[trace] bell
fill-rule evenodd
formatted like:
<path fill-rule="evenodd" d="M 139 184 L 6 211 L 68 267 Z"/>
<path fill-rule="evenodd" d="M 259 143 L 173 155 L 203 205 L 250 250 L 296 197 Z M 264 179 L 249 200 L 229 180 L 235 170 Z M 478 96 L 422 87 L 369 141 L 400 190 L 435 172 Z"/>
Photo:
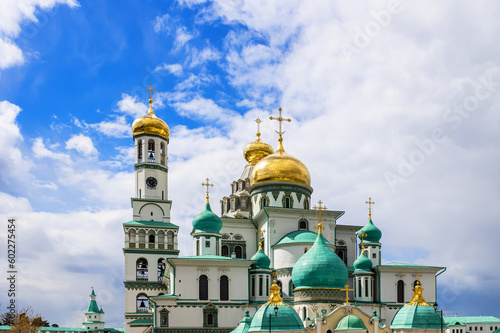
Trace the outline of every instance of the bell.
<path fill-rule="evenodd" d="M 138 306 L 142 308 L 146 307 L 144 301 L 141 301 L 140 306 Z"/>
<path fill-rule="evenodd" d="M 154 157 L 155 156 L 151 153 L 150 152 L 149 159 L 153 159 Z"/>

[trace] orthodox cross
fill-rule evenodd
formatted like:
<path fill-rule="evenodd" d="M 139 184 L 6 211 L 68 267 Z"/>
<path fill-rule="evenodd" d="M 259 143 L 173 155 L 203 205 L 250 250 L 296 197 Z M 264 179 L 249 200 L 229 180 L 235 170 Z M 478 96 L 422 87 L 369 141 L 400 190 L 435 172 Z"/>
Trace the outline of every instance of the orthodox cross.
<path fill-rule="evenodd" d="M 372 205 L 375 204 L 375 203 L 371 201 L 371 197 L 370 196 L 369 201 L 366 201 L 366 205 L 367 203 L 369 207 L 369 218 L 371 221 L 371 215 Z"/>
<path fill-rule="evenodd" d="M 321 217 L 321 211 L 327 209 L 324 205 L 322 208 L 322 202 L 321 200 L 318 202 L 319 206 L 315 206 L 312 208 L 319 211 L 319 220 L 317 228 L 315 225 L 314 229 L 318 229 L 318 233 L 321 234 L 322 234 L 322 231 L 324 228 L 322 224 Z"/>
<path fill-rule="evenodd" d="M 206 195 L 207 205 L 209 202 L 209 187 L 213 187 L 214 185 L 209 183 L 209 178 L 206 179 L 207 182 L 200 185 L 205 186 L 207 187 L 206 191 Z"/>
<path fill-rule="evenodd" d="M 282 122 L 284 121 L 291 122 L 291 119 L 283 118 L 282 115 L 282 110 L 280 106 L 279 111 L 279 117 L 275 117 L 271 116 L 270 119 L 271 120 L 277 120 L 279 123 L 279 131 L 277 131 L 275 132 L 279 134 L 279 138 L 280 148 L 282 151 L 282 134 L 286 133 L 284 132 L 286 131 L 282 131 Z"/>
<path fill-rule="evenodd" d="M 262 250 L 262 238 L 265 236 L 263 235 L 266 231 L 267 230 L 263 230 L 262 227 L 259 227 L 259 228 L 255 230 L 257 231 L 255 232 L 260 233 L 260 238 L 258 234 L 259 242 L 259 250 Z"/>
<path fill-rule="evenodd" d="M 417 274 L 416 277 L 417 280 L 419 280 L 420 276 L 420 274 Z"/>
<path fill-rule="evenodd" d="M 340 289 L 341 291 L 345 291 L 346 295 L 345 303 L 349 303 L 349 299 L 348 294 L 349 291 L 353 291 L 353 289 L 349 289 L 349 285 L 345 285 L 345 288 L 344 289 Z"/>
<path fill-rule="evenodd" d="M 258 128 L 257 133 L 257 137 L 261 138 L 260 137 L 261 133 L 260 132 L 260 124 L 262 123 L 262 119 L 261 121 L 259 117 L 254 121 L 257 123 Z"/>
<path fill-rule="evenodd" d="M 365 237 L 366 239 L 367 235 L 362 229 L 361 231 L 358 235 L 361 240 L 361 253 L 363 253 L 365 251 L 364 246 L 364 242 L 363 244 Z"/>
<path fill-rule="evenodd" d="M 152 99 L 152 92 L 157 90 L 153 89 L 152 90 L 152 85 L 149 86 L 151 87 L 145 89 L 148 91 L 149 91 L 149 98 Z"/>

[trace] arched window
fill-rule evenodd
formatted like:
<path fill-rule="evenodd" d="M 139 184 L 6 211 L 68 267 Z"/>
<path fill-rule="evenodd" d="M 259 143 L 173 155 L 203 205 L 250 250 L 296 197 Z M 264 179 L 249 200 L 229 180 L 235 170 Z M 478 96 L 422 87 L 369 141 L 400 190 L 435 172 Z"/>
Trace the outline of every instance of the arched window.
<path fill-rule="evenodd" d="M 304 201 L 304 209 L 308 210 L 309 208 L 309 199 L 306 198 Z"/>
<path fill-rule="evenodd" d="M 344 264 L 345 262 L 346 264 L 345 251 L 344 249 L 338 249 L 336 252 L 336 253 L 343 262 L 344 260 Z"/>
<path fill-rule="evenodd" d="M 137 305 L 137 312 L 149 312 L 148 299 L 146 294 L 139 294 L 137 297 L 136 303 Z"/>
<path fill-rule="evenodd" d="M 206 275 L 201 275 L 199 278 L 199 299 L 202 300 L 208 300 L 208 279 Z"/>
<path fill-rule="evenodd" d="M 263 207 L 267 207 L 268 203 L 267 202 L 267 197 L 263 197 L 261 200 L 261 206 Z"/>
<path fill-rule="evenodd" d="M 167 234 L 167 245 L 168 249 L 174 249 L 174 233 L 172 231 L 168 231 Z"/>
<path fill-rule="evenodd" d="M 285 197 L 285 203 L 284 207 L 287 208 L 291 208 L 291 204 L 290 197 L 286 196 L 288 197 Z"/>
<path fill-rule="evenodd" d="M 149 234 L 149 243 L 154 243 L 155 241 L 155 235 L 151 234 L 150 236 Z"/>
<path fill-rule="evenodd" d="M 305 220 L 300 220 L 299 223 L 299 230 L 308 230 L 308 222 Z"/>
<path fill-rule="evenodd" d="M 211 313 L 207 314 L 207 325 L 211 325 L 210 326 L 214 324 L 213 315 L 214 314 Z"/>
<path fill-rule="evenodd" d="M 161 258 L 159 259 L 158 260 L 158 281 L 162 281 L 162 277 L 164 272 L 165 272 L 165 265 L 162 258 Z"/>
<path fill-rule="evenodd" d="M 164 142 L 161 142 L 160 146 L 161 160 L 161 164 L 164 165 L 165 165 L 165 158 L 166 154 L 165 153 L 165 146 Z"/>
<path fill-rule="evenodd" d="M 139 280 L 147 281 L 148 279 L 148 262 L 147 260 L 143 258 L 139 258 L 136 263 L 136 279 Z"/>
<path fill-rule="evenodd" d="M 164 327 L 168 327 L 169 325 L 168 315 L 168 311 L 164 309 L 165 310 L 160 311 L 160 326 Z"/>
<path fill-rule="evenodd" d="M 148 162 L 155 162 L 155 143 L 153 139 L 150 139 L 148 142 Z"/>
<path fill-rule="evenodd" d="M 220 299 L 221 301 L 225 301 L 229 300 L 229 281 L 227 276 L 223 275 L 220 279 Z"/>
<path fill-rule="evenodd" d="M 404 281 L 400 280 L 397 283 L 397 302 L 400 303 L 404 303 Z"/>
<path fill-rule="evenodd" d="M 358 297 L 361 297 L 362 293 L 362 282 L 360 278 L 358 280 L 358 288 L 357 288 L 358 290 L 357 291 Z"/>
<path fill-rule="evenodd" d="M 138 147 L 137 151 L 138 155 L 137 154 L 138 162 L 142 162 L 143 154 L 143 145 L 142 140 L 138 140 L 138 144 L 137 142 Z"/>
<path fill-rule="evenodd" d="M 302 320 L 305 320 L 307 316 L 307 309 L 308 308 L 304 307 L 302 309 Z"/>
<path fill-rule="evenodd" d="M 242 247 L 240 246 L 235 246 L 234 251 L 237 259 L 238 258 L 242 258 Z"/>
<path fill-rule="evenodd" d="M 223 245 L 221 248 L 222 256 L 229 257 L 229 249 L 227 245 Z"/>
<path fill-rule="evenodd" d="M 289 283 L 289 292 L 288 294 L 290 294 L 287 296 L 291 297 L 293 295 L 294 285 L 292 280 L 290 280 Z"/>
<path fill-rule="evenodd" d="M 283 293 L 282 287 L 282 283 L 279 279 L 277 282 L 277 284 L 280 288 L 280 295 L 282 298 L 282 291 Z"/>
<path fill-rule="evenodd" d="M 136 246 L 136 231 L 132 229 L 129 232 L 129 247 L 131 248 L 135 248 Z"/>

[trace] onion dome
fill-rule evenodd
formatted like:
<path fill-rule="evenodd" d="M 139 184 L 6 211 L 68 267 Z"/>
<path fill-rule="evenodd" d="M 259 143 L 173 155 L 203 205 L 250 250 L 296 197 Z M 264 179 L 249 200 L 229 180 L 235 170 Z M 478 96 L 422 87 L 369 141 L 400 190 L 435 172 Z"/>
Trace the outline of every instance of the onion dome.
<path fill-rule="evenodd" d="M 322 234 L 322 225 L 320 221 L 318 226 L 319 232 L 313 245 L 295 264 L 292 271 L 292 280 L 296 290 L 314 288 L 344 288 L 348 278 L 348 273 L 346 265 L 328 245 L 326 240 Z"/>
<path fill-rule="evenodd" d="M 366 326 L 365 325 L 362 320 L 358 317 L 353 315 L 347 315 L 340 320 L 337 326 L 336 330 L 367 330 Z"/>
<path fill-rule="evenodd" d="M 271 324 L 271 331 L 305 331 L 302 321 L 296 311 L 288 305 L 284 303 L 280 295 L 280 288 L 276 283 L 275 279 L 270 288 L 270 295 L 267 302 L 259 308 L 253 317 L 248 332 L 268 332 Z"/>
<path fill-rule="evenodd" d="M 270 261 L 269 257 L 265 254 L 262 248 L 262 244 L 260 241 L 259 245 L 259 249 L 251 258 L 251 260 L 255 260 L 256 261 L 251 267 L 251 269 L 269 269 L 270 267 Z"/>
<path fill-rule="evenodd" d="M 362 240 L 364 242 L 368 242 L 379 243 L 382 236 L 382 234 L 381 230 L 374 225 L 372 221 L 370 215 L 370 218 L 368 222 L 363 228 L 358 231 L 358 234 L 363 234 L 365 235 Z"/>
<path fill-rule="evenodd" d="M 448 328 L 442 320 L 440 313 L 432 306 L 426 302 L 422 294 L 423 290 L 418 279 L 417 282 L 413 290 L 414 291 L 414 295 L 410 302 L 401 308 L 394 317 L 390 326 L 392 330 L 397 329 L 435 329 Z"/>
<path fill-rule="evenodd" d="M 355 261 L 354 260 L 353 266 L 355 270 L 354 272 L 356 273 L 367 272 L 371 272 L 371 270 L 373 265 L 372 261 L 365 255 L 364 250 Z"/>
<path fill-rule="evenodd" d="M 193 233 L 219 233 L 222 227 L 222 220 L 214 213 L 211 210 L 210 204 L 206 202 L 205 210 L 200 213 L 193 219 L 192 223 L 193 229 Z"/>
<path fill-rule="evenodd" d="M 230 332 L 231 333 L 244 333 L 248 332 L 252 318 L 249 316 L 249 314 L 248 307 L 243 318 L 236 327 L 235 329 Z"/>
<path fill-rule="evenodd" d="M 257 139 L 253 142 L 249 143 L 245 148 L 243 154 L 248 163 L 247 165 L 254 165 L 258 163 L 262 159 L 274 153 L 273 148 L 268 144 L 264 142 L 259 138 L 261 134 L 258 127 L 257 135 Z M 255 120 L 259 126 L 262 121 L 258 118 Z"/>
<path fill-rule="evenodd" d="M 258 184 L 269 182 L 291 182 L 298 183 L 303 185 L 310 186 L 311 180 L 310 174 L 307 168 L 300 160 L 293 156 L 286 153 L 280 140 L 279 149 L 274 153 L 260 160 L 255 166 L 252 172 L 251 181 L 252 186 Z"/>
<path fill-rule="evenodd" d="M 149 102 L 150 104 L 149 111 L 146 115 L 138 118 L 133 122 L 132 127 L 133 137 L 143 134 L 153 134 L 161 136 L 168 140 L 170 132 L 168 125 L 161 119 L 157 117 L 154 113 L 152 107 L 153 101 L 150 97 Z"/>

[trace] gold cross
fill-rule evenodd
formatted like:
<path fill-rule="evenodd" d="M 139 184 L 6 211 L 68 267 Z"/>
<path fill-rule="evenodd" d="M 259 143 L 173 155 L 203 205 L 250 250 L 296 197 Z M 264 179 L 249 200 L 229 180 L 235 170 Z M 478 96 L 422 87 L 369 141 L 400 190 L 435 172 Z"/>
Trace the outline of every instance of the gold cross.
<path fill-rule="evenodd" d="M 259 227 L 256 231 L 258 234 L 260 231 L 260 238 L 258 235 L 259 239 L 259 250 L 263 250 L 262 247 L 262 238 L 265 236 L 263 235 L 266 231 L 267 230 L 263 230 L 262 227 Z"/>
<path fill-rule="evenodd" d="M 349 289 L 349 285 L 345 285 L 345 288 L 344 289 L 340 289 L 341 291 L 345 291 L 346 292 L 346 296 L 345 303 L 349 303 L 349 299 L 348 294 L 349 291 L 353 291 L 353 289 Z"/>
<path fill-rule="evenodd" d="M 367 236 L 367 235 L 362 229 L 361 231 L 358 235 L 361 240 L 361 248 L 362 246 L 361 253 L 363 253 L 365 251 L 364 246 L 364 238 L 368 237 Z"/>
<path fill-rule="evenodd" d="M 207 187 L 206 191 L 206 195 L 207 205 L 209 202 L 209 187 L 213 187 L 214 185 L 209 183 L 209 178 L 206 179 L 207 182 L 200 185 L 205 186 Z"/>
<path fill-rule="evenodd" d="M 282 110 L 280 106 L 279 111 L 279 117 L 275 117 L 271 116 L 270 119 L 271 120 L 277 120 L 279 123 L 279 131 L 277 131 L 275 132 L 279 134 L 279 140 L 280 146 L 279 150 L 283 150 L 282 145 L 282 134 L 286 133 L 284 132 L 286 131 L 282 131 L 282 122 L 285 121 L 291 122 L 291 119 L 283 118 L 282 115 Z"/>
<path fill-rule="evenodd" d="M 372 205 L 375 204 L 375 203 L 371 201 L 371 197 L 370 196 L 369 201 L 364 202 L 369 205 L 369 218 L 371 221 L 371 215 Z"/>
<path fill-rule="evenodd" d="M 420 274 L 417 274 L 416 277 L 417 280 L 419 280 L 420 276 Z"/>
<path fill-rule="evenodd" d="M 324 205 L 322 208 L 322 202 L 321 200 L 317 203 L 319 204 L 318 208 L 317 206 L 312 207 L 314 208 L 312 209 L 319 210 L 319 220 L 317 228 L 315 225 L 314 229 L 318 229 L 318 234 L 322 234 L 322 231 L 324 228 L 322 224 L 321 217 L 321 211 L 327 209 Z"/>
<path fill-rule="evenodd" d="M 157 90 L 153 89 L 152 90 L 152 85 L 149 86 L 151 87 L 145 89 L 148 91 L 149 91 L 149 98 L 152 99 L 152 92 Z"/>

